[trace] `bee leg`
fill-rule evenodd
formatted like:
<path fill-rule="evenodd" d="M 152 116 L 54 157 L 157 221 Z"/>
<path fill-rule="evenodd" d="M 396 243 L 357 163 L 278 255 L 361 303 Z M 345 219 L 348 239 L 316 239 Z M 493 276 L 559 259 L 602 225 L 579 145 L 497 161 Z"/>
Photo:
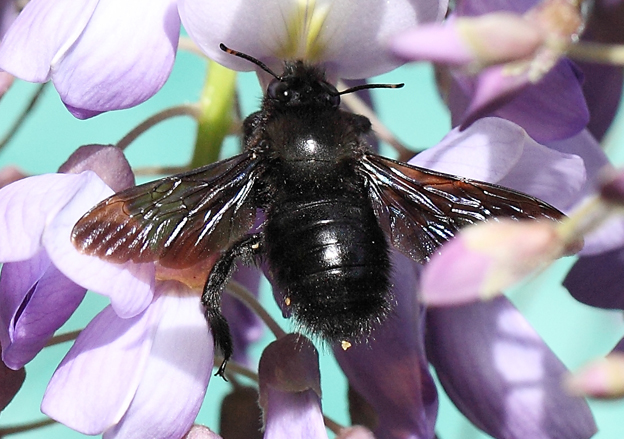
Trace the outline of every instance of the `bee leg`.
<path fill-rule="evenodd" d="M 215 347 L 222 352 L 224 358 L 223 362 L 215 374 L 224 378 L 225 367 L 233 352 L 231 336 L 228 323 L 221 311 L 221 295 L 232 274 L 236 259 L 241 258 L 250 260 L 261 251 L 263 238 L 262 234 L 248 235 L 234 244 L 218 259 L 209 275 L 202 294 L 201 301 L 205 308 L 205 316 L 211 328 L 214 339 Z"/>

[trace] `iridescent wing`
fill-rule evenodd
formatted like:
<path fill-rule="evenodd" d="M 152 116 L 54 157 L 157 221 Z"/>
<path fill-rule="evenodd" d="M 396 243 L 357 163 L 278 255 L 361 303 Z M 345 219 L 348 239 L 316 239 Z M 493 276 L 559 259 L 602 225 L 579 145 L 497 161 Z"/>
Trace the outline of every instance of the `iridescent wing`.
<path fill-rule="evenodd" d="M 558 220 L 564 215 L 555 208 L 536 198 L 496 185 L 462 178 L 417 167 L 372 154 L 365 154 L 358 166 L 358 173 L 364 177 L 374 209 L 382 227 L 396 248 L 415 261 L 426 261 L 437 248 L 450 239 L 464 226 L 498 217 L 507 217 L 515 219 L 537 219 Z"/>
<path fill-rule="evenodd" d="M 77 222 L 72 232 L 72 240 L 75 246 L 83 252 L 116 262 L 132 261 L 137 262 L 159 261 L 164 267 L 183 268 L 191 266 L 207 257 L 211 252 L 223 250 L 247 233 L 254 223 L 256 208 L 253 202 L 254 185 L 263 171 L 259 158 L 249 153 L 243 154 L 184 173 L 175 175 L 134 187 L 116 194 L 98 204 Z"/>

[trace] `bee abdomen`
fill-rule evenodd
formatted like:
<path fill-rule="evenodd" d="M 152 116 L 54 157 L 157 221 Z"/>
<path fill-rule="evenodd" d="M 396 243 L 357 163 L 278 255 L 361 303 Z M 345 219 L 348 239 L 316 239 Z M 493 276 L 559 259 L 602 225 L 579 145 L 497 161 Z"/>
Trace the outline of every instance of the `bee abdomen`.
<path fill-rule="evenodd" d="M 298 322 L 311 332 L 317 334 L 330 341 L 357 340 L 361 335 L 368 334 L 374 325 L 384 317 L 389 308 L 390 269 L 388 245 L 367 198 L 349 194 L 343 196 L 313 201 L 293 201 L 281 203 L 279 208 L 270 213 L 265 231 L 268 255 L 274 277 L 278 285 L 286 294 Z"/>

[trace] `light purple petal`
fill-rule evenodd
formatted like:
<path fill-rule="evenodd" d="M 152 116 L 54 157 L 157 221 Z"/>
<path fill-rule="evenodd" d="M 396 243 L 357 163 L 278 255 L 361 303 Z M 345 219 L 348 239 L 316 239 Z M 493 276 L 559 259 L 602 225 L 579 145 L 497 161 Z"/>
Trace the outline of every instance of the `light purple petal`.
<path fill-rule="evenodd" d="M 51 263 L 45 252 L 41 252 L 27 261 L 3 264 L 0 280 L 0 321 L 2 325 L 0 336 L 2 343 L 3 361 L 10 367 L 18 369 L 31 360 L 44 347 L 55 331 L 61 327 L 73 313 L 85 296 L 86 290 L 72 282 L 60 273 Z"/>
<path fill-rule="evenodd" d="M 89 21 L 99 2 L 98 0 L 86 0 L 81 2 L 78 8 L 73 0 L 32 0 L 27 4 L 5 36 L 0 47 L 0 68 L 22 79 L 32 82 L 45 82 L 50 79 L 51 65 L 59 61 L 76 41 Z"/>
<path fill-rule="evenodd" d="M 544 33 L 540 27 L 519 15 L 504 12 L 488 14 L 477 18 L 456 18 L 452 16 L 442 24 L 424 24 L 393 39 L 391 48 L 395 54 L 407 60 L 416 61 L 424 60 L 452 66 L 463 67 L 465 71 L 474 73 L 490 65 L 500 64 L 508 62 L 524 61 L 533 57 L 535 53 L 544 43 Z"/>
<path fill-rule="evenodd" d="M 613 169 L 604 151 L 594 137 L 587 130 L 585 130 L 574 137 L 560 141 L 547 143 L 550 148 L 566 153 L 576 154 L 582 158 L 587 171 L 587 180 L 571 204 L 559 206 L 567 213 L 571 213 L 590 198 L 596 195 L 603 173 Z M 597 254 L 619 248 L 624 244 L 624 220 L 618 216 L 607 221 L 596 230 L 591 232 L 584 237 L 585 244 L 580 254 L 585 255 Z"/>
<path fill-rule="evenodd" d="M 268 389 L 266 394 L 267 404 L 265 411 L 266 420 L 264 439 L 290 439 L 294 438 L 307 439 L 324 439 L 328 438 L 320 405 L 320 398 L 314 391 L 309 389 L 298 393 L 285 392 L 274 389 Z"/>
<path fill-rule="evenodd" d="M 458 15 L 466 15 L 475 16 L 497 11 L 508 11 L 522 14 L 541 1 L 539 0 L 482 0 L 478 1 L 470 0 L 457 0 L 455 12 Z"/>
<path fill-rule="evenodd" d="M 8 185 L 29 176 L 17 166 L 10 165 L 5 167 L 0 168 L 0 188 L 4 187 Z"/>
<path fill-rule="evenodd" d="M 0 98 L 8 91 L 13 84 L 15 77 L 12 75 L 6 72 L 0 71 Z"/>
<path fill-rule="evenodd" d="M 85 175 L 46 174 L 20 180 L 0 190 L 0 212 L 4 213 L 0 221 L 0 261 L 7 262 L 25 260 L 35 255 L 41 249 L 41 237 L 48 222 L 63 209 L 81 187 L 90 178 Z"/>
<path fill-rule="evenodd" d="M 507 105 L 498 109 L 495 115 L 515 122 L 527 130 L 530 136 L 539 142 L 545 142 L 564 139 L 574 136 L 584 129 L 589 120 L 589 111 L 581 88 L 582 74 L 574 64 L 567 59 L 563 59 L 536 84 L 525 89 Z"/>
<path fill-rule="evenodd" d="M 386 72 L 398 66 L 401 62 L 387 53 L 386 45 L 391 36 L 424 22 L 442 19 L 447 5 L 447 0 L 397 0 L 390 2 L 381 2 L 374 0 L 359 1 L 356 8 L 351 0 L 293 2 L 289 0 L 267 0 L 260 2 L 238 0 L 225 3 L 220 1 L 180 0 L 179 5 L 180 15 L 185 28 L 191 37 L 209 57 L 230 68 L 246 71 L 256 68 L 253 64 L 222 52 L 219 48 L 220 43 L 260 59 L 277 71 L 281 73 L 283 58 L 303 58 L 311 62 L 324 63 L 331 75 L 346 78 L 363 78 Z M 322 23 L 321 31 L 312 45 L 319 51 L 306 51 L 301 45 L 299 49 L 292 47 L 300 41 L 294 41 L 292 35 L 306 27 L 316 29 Z"/>
<path fill-rule="evenodd" d="M 581 62 L 577 62 L 584 75 L 585 80 L 583 84 L 583 89 L 590 115 L 590 119 L 587 128 L 598 140 L 602 139 L 613 121 L 621 101 L 624 78 L 624 72 L 622 67 L 604 64 Z"/>
<path fill-rule="evenodd" d="M 0 41 L 8 29 L 18 15 L 17 5 L 15 1 L 11 0 L 0 0 Z"/>
<path fill-rule="evenodd" d="M 68 159 L 59 167 L 59 173 L 70 173 L 77 174 L 89 170 L 95 172 L 101 180 L 115 192 L 121 191 L 135 185 L 134 175 L 130 165 L 121 149 L 111 145 L 101 145 L 94 144 L 82 146 L 72 153 Z"/>
<path fill-rule="evenodd" d="M 475 61 L 475 56 L 460 35 L 456 26 L 451 24 L 455 20 L 448 20 L 443 24 L 425 24 L 400 35 L 392 40 L 391 49 L 396 55 L 401 57 L 406 60 L 415 61 L 428 61 L 439 63 L 449 64 L 452 66 L 461 66 Z"/>
<path fill-rule="evenodd" d="M 223 439 L 220 435 L 216 434 L 206 427 L 202 425 L 194 425 L 191 429 L 182 439 Z"/>
<path fill-rule="evenodd" d="M 619 309 L 624 310 L 624 246 L 601 254 L 581 257 L 570 270 L 562 283 L 575 299 L 590 306 L 609 309 Z"/>
<path fill-rule="evenodd" d="M 132 317 L 145 309 L 152 300 L 154 279 L 154 265 L 150 263 L 138 264 L 130 262 L 119 264 L 107 262 L 97 257 L 80 253 L 73 245 L 70 238 L 72 229 L 77 220 L 99 201 L 113 193 L 91 170 L 78 175 L 85 179 L 73 197 L 56 216 L 52 218 L 46 227 L 42 239 L 44 245 L 55 266 L 69 278 L 78 284 L 100 294 L 110 297 L 112 305 L 120 317 Z M 62 174 L 67 178 L 72 174 Z"/>
<path fill-rule="evenodd" d="M 71 428 L 86 434 L 100 434 L 119 422 L 130 405 L 145 371 L 159 321 L 164 312 L 162 301 L 155 301 L 145 312 L 138 316 L 127 319 L 119 318 L 110 306 L 97 315 L 82 332 L 53 375 L 44 396 L 41 409 L 47 415 Z"/>
<path fill-rule="evenodd" d="M 435 385 L 430 374 L 424 351 L 424 309 L 418 301 L 416 294 L 418 279 L 415 263 L 394 251 L 392 263 L 394 268 L 393 277 L 394 286 L 392 293 L 396 301 L 396 306 L 385 322 L 376 329 L 367 343 L 352 346 L 345 351 L 338 347 L 334 349 L 335 356 L 353 388 L 373 406 L 378 416 L 378 425 L 374 432 L 377 439 L 406 438 L 433 438 L 438 403 Z"/>
<path fill-rule="evenodd" d="M 554 151 L 536 142 L 518 125 L 500 118 L 484 118 L 477 121 L 463 132 L 455 128 L 437 145 L 415 156 L 409 163 L 414 165 L 468 178 L 499 184 L 535 196 L 560 208 L 570 206 L 577 201 L 586 181 L 585 168 L 582 160 L 577 156 Z"/>
<path fill-rule="evenodd" d="M 454 74 L 449 100 L 449 105 L 452 114 L 453 124 L 461 123 L 464 128 L 479 118 L 489 115 L 500 117 L 514 122 L 524 128 L 532 138 L 541 143 L 568 138 L 580 132 L 586 125 L 589 120 L 589 114 L 581 86 L 581 72 L 569 61 L 563 58 L 536 84 L 522 85 L 523 78 L 517 77 L 508 77 L 502 73 L 504 66 L 494 66 L 487 69 L 475 81 L 458 73 Z"/>
<path fill-rule="evenodd" d="M 552 221 L 515 221 L 508 218 L 466 227 L 457 236 L 442 247 L 438 253 L 433 255 L 423 271 L 420 292 L 423 301 L 428 304 L 439 306 L 456 305 L 481 300 L 487 300 L 500 294 L 502 290 L 508 288 L 538 268 L 546 266 L 558 256 L 565 245 Z"/>
<path fill-rule="evenodd" d="M 361 426 L 355 426 L 351 427 L 342 428 L 339 433 L 336 437 L 338 439 L 376 439 L 372 432 L 366 428 Z"/>
<path fill-rule="evenodd" d="M 590 438 L 597 430 L 590 409 L 582 398 L 569 396 L 561 386 L 562 376 L 567 370 L 524 318 L 504 296 L 489 302 L 449 308 L 433 308 L 428 311 L 428 327 L 427 344 L 429 357 L 445 390 L 455 404 L 475 425 L 496 438 L 515 439 L 533 438 L 572 439 Z"/>
<path fill-rule="evenodd" d="M 263 411 L 263 418 L 265 422 L 265 439 L 282 439 L 299 438 L 306 439 L 327 438 L 320 401 L 320 376 L 317 351 L 307 338 L 299 334 L 288 334 L 266 346 L 259 363 L 259 380 L 260 396 L 259 403 Z"/>
<path fill-rule="evenodd" d="M 204 316 L 198 295 L 192 294 L 183 286 L 176 282 L 169 282 L 158 287 L 162 295 L 158 297 L 162 311 L 148 361 L 131 404 L 121 421 L 112 429 L 104 433 L 103 439 L 129 439 L 180 438 L 191 428 L 203 401 L 213 368 L 213 338 Z M 123 364 L 123 358 L 116 360 Z"/>
<path fill-rule="evenodd" d="M 177 48 L 180 26 L 175 0 L 109 0 L 100 1 L 84 31 L 74 45 L 53 66 L 53 81 L 63 101 L 78 118 L 82 116 L 74 110 L 87 110 L 84 116 L 89 117 L 93 111 L 99 112 L 131 107 L 144 101 L 156 93 L 163 85 L 171 72 Z"/>

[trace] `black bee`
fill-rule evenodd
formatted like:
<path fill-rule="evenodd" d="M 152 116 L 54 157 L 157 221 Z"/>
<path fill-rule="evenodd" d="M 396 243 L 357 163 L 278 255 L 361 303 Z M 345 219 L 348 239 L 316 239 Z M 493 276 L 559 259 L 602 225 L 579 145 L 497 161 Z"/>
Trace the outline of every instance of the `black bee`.
<path fill-rule="evenodd" d="M 286 305 L 300 326 L 330 342 L 356 341 L 366 335 L 390 311 L 390 244 L 413 260 L 423 262 L 463 226 L 495 217 L 559 219 L 562 214 L 555 208 L 535 198 L 502 187 L 427 170 L 375 155 L 363 138 L 372 130 L 368 118 L 339 109 L 340 95 L 358 89 L 354 88 L 339 93 L 318 67 L 299 61 L 285 61 L 283 74 L 277 75 L 257 59 L 221 46 L 222 50 L 253 62 L 276 78 L 268 86 L 261 109 L 244 120 L 244 153 L 203 167 L 125 190 L 101 202 L 76 223 L 72 235 L 73 244 L 82 251 L 115 262 L 157 262 L 168 268 L 188 268 L 218 252 L 220 256 L 211 270 L 201 298 L 216 343 L 227 362 L 233 350 L 227 322 L 220 311 L 220 296 L 237 259 L 251 260 L 265 256 L 276 285 L 284 292 Z M 251 233 L 258 208 L 266 217 L 260 231 Z M 217 373 L 223 374 L 225 362 Z"/>

